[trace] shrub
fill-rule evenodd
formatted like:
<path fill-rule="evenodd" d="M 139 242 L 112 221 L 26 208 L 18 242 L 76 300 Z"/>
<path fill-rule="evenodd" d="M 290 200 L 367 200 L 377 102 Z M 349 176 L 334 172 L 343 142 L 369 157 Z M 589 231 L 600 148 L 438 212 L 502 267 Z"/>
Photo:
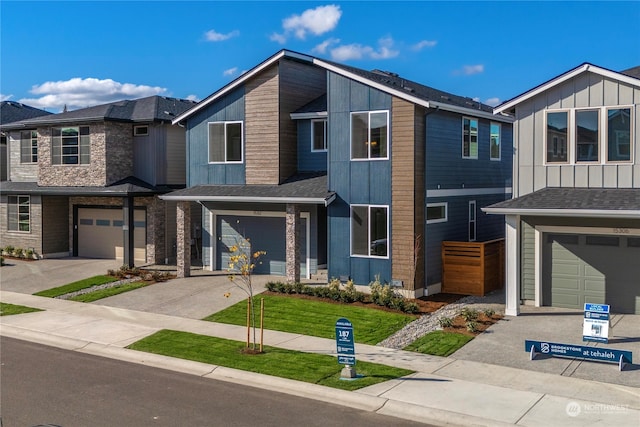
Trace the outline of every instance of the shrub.
<path fill-rule="evenodd" d="M 417 303 L 413 301 L 405 301 L 404 308 L 403 312 L 410 314 L 415 314 L 419 312 L 420 311 L 419 307 Z"/>
<path fill-rule="evenodd" d="M 8 256 L 12 256 L 13 252 L 15 248 L 11 245 L 7 245 L 4 249 L 4 251 Z"/>
<path fill-rule="evenodd" d="M 452 326 L 453 324 L 453 319 L 449 317 L 442 317 L 438 320 L 440 328 L 447 328 Z"/>
<path fill-rule="evenodd" d="M 0 266 L 4 266 L 4 261 L 5 263 L 4 257 L 0 256 Z"/>
<path fill-rule="evenodd" d="M 473 333 L 477 332 L 478 328 L 478 326 L 477 322 L 471 320 L 466 322 L 466 328 L 469 332 Z"/>
<path fill-rule="evenodd" d="M 463 318 L 468 322 L 477 320 L 479 314 L 477 310 L 466 307 L 462 309 L 461 313 L 460 313 Z"/>
<path fill-rule="evenodd" d="M 485 309 L 483 312 L 483 313 L 486 317 L 491 318 L 494 316 L 495 312 L 494 310 L 490 309 Z"/>
<path fill-rule="evenodd" d="M 34 251 L 32 249 L 28 249 L 24 251 L 25 258 L 32 259 L 33 259 L 34 255 Z"/>
<path fill-rule="evenodd" d="M 21 248 L 15 248 L 13 251 L 13 256 L 19 258 L 24 258 L 24 250 Z"/>

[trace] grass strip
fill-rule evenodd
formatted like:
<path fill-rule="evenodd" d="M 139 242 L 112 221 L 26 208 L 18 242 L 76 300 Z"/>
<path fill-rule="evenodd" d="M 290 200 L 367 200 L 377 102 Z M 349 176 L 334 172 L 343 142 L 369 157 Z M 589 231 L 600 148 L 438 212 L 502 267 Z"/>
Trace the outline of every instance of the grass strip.
<path fill-rule="evenodd" d="M 446 357 L 452 354 L 467 343 L 473 339 L 473 337 L 459 333 L 442 331 L 433 331 L 420 338 L 405 348 L 405 350 L 413 351 L 433 355 Z"/>
<path fill-rule="evenodd" d="M 256 319 L 259 319 L 259 306 L 261 297 L 265 302 L 264 325 L 265 329 L 308 335 L 324 338 L 335 339 L 335 322 L 340 318 L 345 317 L 353 324 L 355 342 L 374 345 L 380 342 L 414 320 L 415 316 L 346 304 L 341 304 L 277 295 L 256 295 L 255 299 L 256 311 Z M 236 325 L 246 325 L 246 299 L 226 309 L 208 316 L 203 320 Z"/>
<path fill-rule="evenodd" d="M 78 295 L 68 299 L 74 301 L 87 303 L 99 300 L 108 297 L 116 295 L 143 287 L 147 286 L 153 282 L 142 281 L 138 281 L 115 286 L 109 288 L 97 290 L 96 291 Z"/>
<path fill-rule="evenodd" d="M 111 276 L 103 275 L 99 275 L 61 286 L 41 291 L 33 295 L 53 298 L 95 286 L 116 281 L 119 280 Z"/>
<path fill-rule="evenodd" d="M 358 361 L 356 365 L 357 374 L 363 377 L 348 381 L 340 379 L 340 372 L 344 365 L 337 364 L 337 359 L 332 356 L 288 350 L 269 346 L 264 346 L 264 354 L 246 354 L 242 352 L 245 346 L 243 342 L 171 330 L 162 330 L 129 346 L 126 348 L 157 354 L 275 376 L 347 390 L 354 390 L 411 374 L 413 371 L 372 363 Z"/>
<path fill-rule="evenodd" d="M 0 316 L 20 314 L 34 312 L 43 311 L 43 310 L 35 308 L 24 306 L 5 303 L 0 302 Z"/>

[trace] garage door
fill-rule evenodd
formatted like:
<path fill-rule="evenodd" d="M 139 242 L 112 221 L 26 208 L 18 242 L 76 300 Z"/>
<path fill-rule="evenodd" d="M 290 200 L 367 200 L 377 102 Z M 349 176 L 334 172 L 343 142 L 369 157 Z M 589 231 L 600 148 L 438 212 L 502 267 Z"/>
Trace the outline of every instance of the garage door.
<path fill-rule="evenodd" d="M 94 258 L 115 259 L 123 260 L 124 251 L 123 244 L 124 239 L 123 228 L 123 209 L 108 209 L 78 208 L 78 255 L 82 257 Z M 146 262 L 146 211 L 137 209 L 134 212 L 134 261 L 142 263 Z"/>
<path fill-rule="evenodd" d="M 623 236 L 560 234 L 547 234 L 543 264 L 543 304 L 559 307 L 583 309 L 585 303 L 609 304 L 613 313 L 640 313 L 640 238 Z"/>
<path fill-rule="evenodd" d="M 229 248 L 241 242 L 244 235 L 249 239 L 253 251 L 266 251 L 266 255 L 261 258 L 262 263 L 255 267 L 254 273 L 265 274 L 286 275 L 286 222 L 283 216 L 278 217 L 223 215 L 216 215 L 216 235 L 218 236 L 216 250 L 216 267 L 222 270 L 226 269 L 229 263 Z M 306 276 L 306 219 L 301 217 L 301 243 L 300 248 L 301 270 L 301 276 Z"/>

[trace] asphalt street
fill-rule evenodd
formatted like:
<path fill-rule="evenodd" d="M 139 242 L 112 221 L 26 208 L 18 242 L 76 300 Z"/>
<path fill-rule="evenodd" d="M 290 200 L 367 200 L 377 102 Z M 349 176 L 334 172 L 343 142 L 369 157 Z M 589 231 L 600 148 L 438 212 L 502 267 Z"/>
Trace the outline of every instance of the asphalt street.
<path fill-rule="evenodd" d="M 346 407 L 230 383 L 64 350 L 33 343 L 2 337 L 0 341 L 2 352 L 0 372 L 0 395 L 2 427 L 56 426 L 64 427 L 163 426 L 346 426 L 392 426 L 404 427 L 424 425 Z"/>

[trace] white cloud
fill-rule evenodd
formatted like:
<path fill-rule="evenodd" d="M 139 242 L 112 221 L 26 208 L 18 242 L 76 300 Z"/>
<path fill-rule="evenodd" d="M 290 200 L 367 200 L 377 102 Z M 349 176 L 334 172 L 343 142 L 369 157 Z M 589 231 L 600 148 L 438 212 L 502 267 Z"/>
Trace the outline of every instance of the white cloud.
<path fill-rule="evenodd" d="M 411 50 L 419 51 L 425 48 L 429 48 L 434 47 L 437 45 L 437 41 L 423 40 L 410 47 L 413 49 Z"/>
<path fill-rule="evenodd" d="M 6 101 L 12 98 L 14 96 L 11 94 L 7 95 L 3 94 L 0 93 L 0 101 Z"/>
<path fill-rule="evenodd" d="M 478 65 L 465 65 L 460 72 L 465 75 L 471 75 L 478 74 L 484 72 L 484 65 L 480 64 L 476 64 Z"/>
<path fill-rule="evenodd" d="M 484 103 L 490 106 L 494 107 L 500 104 L 501 102 L 501 100 L 500 99 L 496 97 L 492 97 L 485 100 Z"/>
<path fill-rule="evenodd" d="M 227 34 L 219 33 L 212 29 L 206 32 L 205 31 L 204 37 L 205 35 L 205 40 L 208 41 L 214 42 L 223 41 L 239 35 L 240 34 L 238 30 L 235 30 L 228 33 Z"/>
<path fill-rule="evenodd" d="M 270 36 L 270 40 L 276 42 L 280 44 L 285 44 L 287 40 L 286 35 L 277 33 L 274 33 Z"/>
<path fill-rule="evenodd" d="M 238 67 L 234 67 L 223 71 L 223 76 L 231 76 L 235 75 L 238 71 Z"/>
<path fill-rule="evenodd" d="M 315 46 L 312 50 L 313 53 L 324 54 L 326 53 L 329 46 L 332 45 L 336 44 L 340 42 L 340 39 L 334 38 L 330 38 L 319 44 Z"/>
<path fill-rule="evenodd" d="M 62 110 L 65 104 L 69 110 L 126 99 L 134 99 L 149 96 L 163 94 L 167 92 L 166 88 L 117 82 L 111 79 L 81 78 L 73 78 L 65 81 L 46 82 L 40 85 L 34 85 L 30 91 L 33 94 L 42 96 L 31 98 L 25 98 L 18 101 L 39 108 L 56 108 Z"/>
<path fill-rule="evenodd" d="M 197 95 L 193 94 L 191 94 L 186 97 L 187 100 L 198 102 L 200 101 L 200 99 Z"/>
<path fill-rule="evenodd" d="M 338 61 L 357 60 L 365 58 L 374 59 L 387 59 L 395 57 L 400 53 L 398 51 L 393 49 L 394 41 L 390 36 L 379 40 L 379 47 L 377 51 L 372 47 L 359 44 L 354 44 L 344 45 L 331 49 L 331 59 Z"/>
<path fill-rule="evenodd" d="M 287 36 L 291 34 L 300 39 L 305 39 L 308 33 L 318 36 L 335 29 L 341 17 L 342 13 L 340 6 L 336 5 L 317 6 L 315 9 L 308 9 L 299 15 L 295 14 L 283 20 L 282 25 L 285 34 L 279 34 L 275 33 L 270 36 L 271 40 L 283 44 L 286 40 Z"/>

